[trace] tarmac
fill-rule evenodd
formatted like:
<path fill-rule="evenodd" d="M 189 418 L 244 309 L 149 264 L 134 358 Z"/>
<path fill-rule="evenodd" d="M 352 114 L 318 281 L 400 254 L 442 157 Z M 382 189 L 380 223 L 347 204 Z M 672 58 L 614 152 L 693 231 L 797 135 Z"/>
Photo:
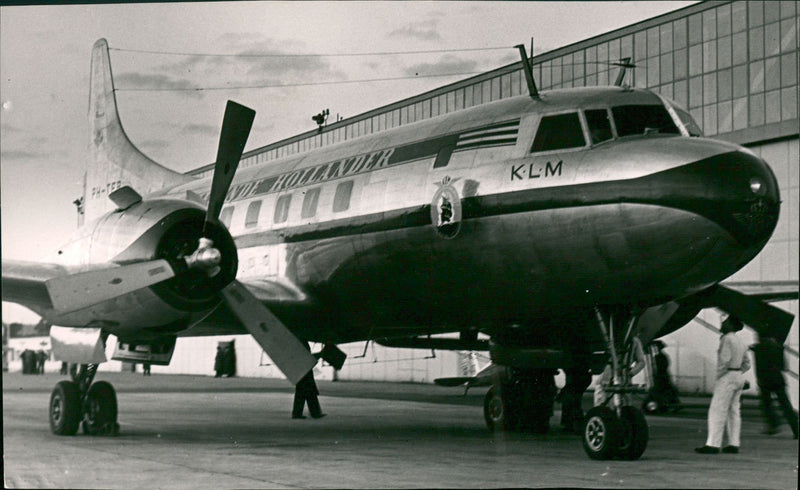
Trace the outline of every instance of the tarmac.
<path fill-rule="evenodd" d="M 481 400 L 487 388 L 473 388 L 466 397 L 462 389 L 419 384 L 318 381 L 325 419 L 293 420 L 289 418 L 293 389 L 285 380 L 253 378 L 223 378 L 102 372 L 96 377 L 113 383 L 118 393 L 120 435 L 57 437 L 48 430 L 47 407 L 51 389 L 64 376 L 3 373 L 3 467 L 5 488 L 491 488 L 521 487 L 640 488 L 798 488 L 798 444 L 786 425 L 778 436 L 762 435 L 763 423 L 756 398 L 742 399 L 742 446 L 740 454 L 698 455 L 692 449 L 705 443 L 708 397 L 681 397 L 685 405 L 679 412 L 647 417 L 650 433 L 648 448 L 639 461 L 593 461 L 586 456 L 578 436 L 561 432 L 557 426 L 560 415 L 558 403 L 549 434 L 491 434 L 484 425 Z M 583 407 L 592 405 L 588 395 Z"/>

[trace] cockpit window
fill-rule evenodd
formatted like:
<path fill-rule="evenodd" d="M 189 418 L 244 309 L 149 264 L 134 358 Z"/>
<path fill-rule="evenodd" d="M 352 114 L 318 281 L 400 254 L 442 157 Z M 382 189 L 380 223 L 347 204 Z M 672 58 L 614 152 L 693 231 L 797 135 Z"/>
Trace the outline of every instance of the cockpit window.
<path fill-rule="evenodd" d="M 542 117 L 538 130 L 535 137 L 531 151 L 536 152 L 556 150 L 571 148 L 582 147 L 586 145 L 580 121 L 577 113 L 569 113 Z"/>
<path fill-rule="evenodd" d="M 701 137 L 703 136 L 702 131 L 691 115 L 678 107 L 673 105 L 673 108 L 675 112 L 688 132 L 690 136 Z"/>
<path fill-rule="evenodd" d="M 665 108 L 661 105 L 626 105 L 612 108 L 612 112 L 614 117 L 618 134 L 621 137 L 634 135 L 657 134 L 680 134 L 680 131 Z"/>
<path fill-rule="evenodd" d="M 591 138 L 591 143 L 594 145 L 613 138 L 612 129 L 607 109 L 599 109 L 597 110 L 589 110 L 585 111 L 585 114 L 587 121 Z"/>

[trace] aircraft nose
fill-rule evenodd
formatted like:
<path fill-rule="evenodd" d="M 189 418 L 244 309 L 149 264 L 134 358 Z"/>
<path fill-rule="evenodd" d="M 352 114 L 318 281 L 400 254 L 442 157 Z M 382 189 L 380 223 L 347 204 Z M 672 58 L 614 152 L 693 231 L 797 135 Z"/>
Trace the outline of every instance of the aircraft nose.
<path fill-rule="evenodd" d="M 727 151 L 699 161 L 689 166 L 696 174 L 692 180 L 696 186 L 689 192 L 694 201 L 694 205 L 704 209 L 698 209 L 729 231 L 744 248 L 761 248 L 770 237 L 777 224 L 780 208 L 780 199 L 777 180 L 766 162 L 745 148 L 741 148 L 735 151 Z"/>

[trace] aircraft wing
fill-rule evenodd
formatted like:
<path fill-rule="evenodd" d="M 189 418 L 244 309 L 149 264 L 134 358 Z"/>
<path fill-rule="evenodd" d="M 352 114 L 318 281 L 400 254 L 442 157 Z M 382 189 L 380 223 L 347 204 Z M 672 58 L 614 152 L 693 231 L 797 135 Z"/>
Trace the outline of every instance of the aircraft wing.
<path fill-rule="evenodd" d="M 728 282 L 722 283 L 722 285 L 737 292 L 762 301 L 770 302 L 774 302 L 790 300 L 796 300 L 800 297 L 799 290 L 800 283 L 797 281 L 755 281 L 749 282 L 744 281 L 740 282 Z"/>
<path fill-rule="evenodd" d="M 24 261 L 8 260 L 2 260 L 2 296 L 3 300 L 34 308 L 53 308 L 52 301 L 45 285 L 46 281 L 53 278 L 67 275 L 68 271 L 62 266 L 54 264 L 48 264 Z"/>

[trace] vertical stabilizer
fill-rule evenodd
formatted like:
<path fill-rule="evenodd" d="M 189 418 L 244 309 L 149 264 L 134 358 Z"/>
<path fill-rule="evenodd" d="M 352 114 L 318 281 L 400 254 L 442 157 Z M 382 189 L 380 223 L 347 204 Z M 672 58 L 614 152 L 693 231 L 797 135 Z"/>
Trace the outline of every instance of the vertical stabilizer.
<path fill-rule="evenodd" d="M 111 192 L 126 185 L 131 187 L 144 196 L 163 188 L 192 180 L 191 178 L 163 167 L 146 156 L 133 145 L 127 136 L 120 122 L 115 95 L 107 40 L 101 39 L 94 44 L 92 52 L 89 109 L 90 132 L 89 147 L 90 158 L 87 164 L 84 184 L 83 208 L 85 221 L 90 221 L 115 208 L 114 204 L 108 197 Z"/>

